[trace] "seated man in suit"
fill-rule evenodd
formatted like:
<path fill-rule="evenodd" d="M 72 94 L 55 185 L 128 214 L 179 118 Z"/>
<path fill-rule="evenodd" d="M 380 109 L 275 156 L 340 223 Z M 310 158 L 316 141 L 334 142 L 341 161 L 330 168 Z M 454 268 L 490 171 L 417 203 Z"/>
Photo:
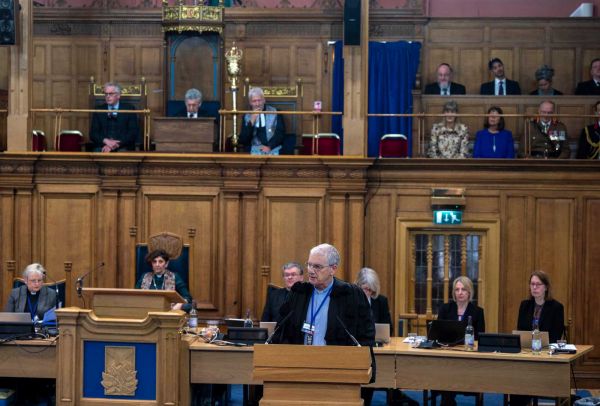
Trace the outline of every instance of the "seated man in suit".
<path fill-rule="evenodd" d="M 197 118 L 201 116 L 199 112 L 200 108 L 202 104 L 202 94 L 200 90 L 193 88 L 191 88 L 186 91 L 184 98 L 185 108 L 182 108 L 177 111 L 174 116 L 178 117 Z"/>
<path fill-rule="evenodd" d="M 12 289 L 6 307 L 6 311 L 11 312 L 23 312 L 30 313 L 32 319 L 43 320 L 44 314 L 57 305 L 57 299 L 55 291 L 43 285 L 43 283 L 46 271 L 41 264 L 34 263 L 27 266 L 22 275 L 25 285 Z"/>
<path fill-rule="evenodd" d="M 264 114 L 265 111 L 276 112 L 275 108 L 265 104 L 264 92 L 261 88 L 255 87 L 250 89 L 248 96 L 250 106 L 253 113 L 244 115 L 242 127 L 239 138 L 239 142 L 244 145 L 246 151 L 256 155 L 279 155 L 285 134 L 285 129 L 283 117 L 275 114 Z"/>
<path fill-rule="evenodd" d="M 596 58 L 591 61 L 590 66 L 590 70 L 591 80 L 580 82 L 577 86 L 575 92 L 576 95 L 600 95 L 600 58 Z"/>
<path fill-rule="evenodd" d="M 437 73 L 437 81 L 426 85 L 424 94 L 437 95 L 462 95 L 466 94 L 465 87 L 461 84 L 452 82 L 453 74 L 453 68 L 447 63 L 443 63 L 438 66 Z"/>
<path fill-rule="evenodd" d="M 570 156 L 570 150 L 566 126 L 554 117 L 552 117 L 555 112 L 555 103 L 549 100 L 545 100 L 539 105 L 537 118 L 529 122 L 530 147 L 531 157 L 536 158 L 557 158 L 568 159 Z M 526 139 L 524 137 L 520 145 L 520 156 L 525 158 L 526 152 L 524 148 Z"/>
<path fill-rule="evenodd" d="M 521 95 L 521 90 L 518 82 L 510 80 L 505 77 L 504 66 L 502 61 L 496 57 L 489 61 L 488 68 L 494 75 L 494 80 L 489 82 L 483 83 L 480 88 L 480 95 Z"/>
<path fill-rule="evenodd" d="M 121 87 L 117 84 L 108 82 L 104 86 L 105 103 L 97 109 L 110 111 L 106 112 L 97 112 L 93 114 L 90 132 L 90 139 L 93 144 L 93 148 L 94 152 L 115 152 L 135 150 L 135 145 L 140 132 L 138 118 L 137 114 L 129 113 L 118 113 L 118 110 L 136 110 L 134 106 L 128 103 L 120 103 L 121 91 Z"/>
<path fill-rule="evenodd" d="M 261 319 L 260 321 L 271 322 L 280 320 L 279 311 L 286 299 L 292 286 L 297 282 L 301 282 L 304 278 L 302 266 L 295 262 L 290 262 L 283 265 L 282 270 L 282 275 L 284 282 L 284 288 L 279 288 L 269 287 L 267 294 L 267 298 Z"/>

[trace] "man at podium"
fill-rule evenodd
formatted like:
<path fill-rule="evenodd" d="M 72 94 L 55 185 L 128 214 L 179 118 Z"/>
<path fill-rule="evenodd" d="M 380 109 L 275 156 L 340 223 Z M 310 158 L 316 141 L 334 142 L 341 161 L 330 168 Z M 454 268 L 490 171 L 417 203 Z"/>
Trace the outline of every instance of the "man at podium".
<path fill-rule="evenodd" d="M 340 280 L 334 277 L 340 263 L 340 256 L 336 248 L 329 244 L 321 244 L 311 249 L 306 267 L 309 282 L 298 282 L 292 287 L 290 295 L 280 310 L 281 329 L 272 342 L 278 343 L 316 345 L 344 345 L 348 346 L 359 345 L 373 346 L 374 342 L 375 331 L 369 305 L 366 297 L 362 290 L 356 286 Z"/>

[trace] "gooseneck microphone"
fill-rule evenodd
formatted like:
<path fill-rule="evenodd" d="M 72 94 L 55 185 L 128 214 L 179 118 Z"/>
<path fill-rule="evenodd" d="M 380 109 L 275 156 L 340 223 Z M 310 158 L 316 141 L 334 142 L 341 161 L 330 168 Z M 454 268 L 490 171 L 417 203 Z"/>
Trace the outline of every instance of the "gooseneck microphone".
<path fill-rule="evenodd" d="M 79 277 L 76 281 L 76 287 L 77 294 L 81 299 L 82 294 L 83 282 L 86 277 L 92 273 L 102 268 L 105 264 L 104 262 L 100 262 L 97 266 L 91 269 L 83 275 Z"/>
<path fill-rule="evenodd" d="M 275 335 L 285 323 L 291 316 L 294 312 L 294 310 L 291 310 L 282 320 L 277 323 L 275 328 L 271 334 L 267 339 L 264 344 L 270 344 L 273 339 Z"/>
<path fill-rule="evenodd" d="M 336 315 L 336 317 L 338 321 L 343 328 L 346 333 L 357 347 L 361 347 L 360 343 L 357 340 L 349 331 L 346 326 L 342 320 L 339 316 L 340 315 Z"/>
<path fill-rule="evenodd" d="M 56 293 L 55 306 L 55 308 L 62 308 L 62 303 L 59 298 L 59 290 L 57 281 L 51 277 L 49 275 L 46 270 L 43 273 L 46 278 L 50 279 L 51 282 L 54 283 L 54 289 Z"/>

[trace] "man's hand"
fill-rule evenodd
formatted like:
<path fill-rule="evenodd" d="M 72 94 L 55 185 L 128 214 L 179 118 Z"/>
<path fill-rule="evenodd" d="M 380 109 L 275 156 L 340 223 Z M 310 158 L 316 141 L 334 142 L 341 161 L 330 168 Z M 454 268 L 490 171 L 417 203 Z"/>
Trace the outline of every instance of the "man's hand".
<path fill-rule="evenodd" d="M 253 114 L 250 117 L 250 122 L 253 126 L 254 125 L 256 121 L 260 114 L 261 112 L 262 114 L 262 109 L 254 109 L 253 111 L 257 112 Z"/>
<path fill-rule="evenodd" d="M 263 145 L 261 145 L 260 148 L 261 151 L 267 153 L 271 151 L 271 148 L 267 146 Z"/>
<path fill-rule="evenodd" d="M 102 149 L 102 152 L 110 152 L 118 149 L 120 145 L 120 141 L 118 140 L 111 139 L 107 138 L 103 139 L 104 145 Z"/>

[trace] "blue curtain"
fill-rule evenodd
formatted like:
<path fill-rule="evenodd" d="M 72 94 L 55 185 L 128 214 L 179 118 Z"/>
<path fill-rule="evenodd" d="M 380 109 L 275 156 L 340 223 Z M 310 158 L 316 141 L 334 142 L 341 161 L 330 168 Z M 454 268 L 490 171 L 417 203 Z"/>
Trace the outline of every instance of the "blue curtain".
<path fill-rule="evenodd" d="M 369 42 L 369 100 L 368 113 L 373 114 L 389 114 L 393 113 L 404 114 L 412 113 L 412 92 L 415 82 L 417 70 L 419 65 L 421 44 L 417 42 L 398 41 L 389 43 Z M 412 156 L 412 117 L 370 117 L 368 123 L 368 157 L 377 157 L 379 153 L 379 143 L 382 136 L 388 133 L 400 133 L 406 135 L 408 139 L 408 155 Z"/>
<path fill-rule="evenodd" d="M 332 86 L 332 111 L 344 112 L 344 73 L 343 50 L 343 41 L 339 40 L 335 42 L 334 51 L 334 56 Z M 332 116 L 332 132 L 333 132 L 339 135 L 342 142 L 342 152 L 343 150 L 343 138 L 342 115 L 338 116 Z"/>

